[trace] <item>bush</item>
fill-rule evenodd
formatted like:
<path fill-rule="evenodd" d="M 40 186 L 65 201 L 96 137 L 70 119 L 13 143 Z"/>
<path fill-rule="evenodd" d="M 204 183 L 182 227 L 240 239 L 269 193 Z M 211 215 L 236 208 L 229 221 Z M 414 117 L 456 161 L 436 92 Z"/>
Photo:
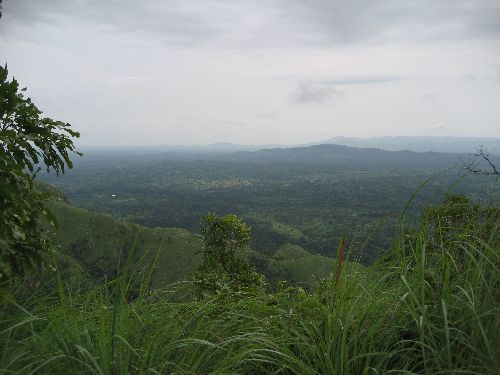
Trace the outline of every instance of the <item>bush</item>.
<path fill-rule="evenodd" d="M 214 214 L 208 214 L 203 219 L 201 226 L 201 231 L 204 238 L 203 262 L 194 276 L 194 282 L 197 298 L 201 299 L 208 295 L 242 292 L 248 292 L 253 293 L 262 291 L 264 286 L 264 277 L 257 273 L 244 257 L 242 253 L 250 242 L 250 228 L 234 215 L 219 216 Z"/>

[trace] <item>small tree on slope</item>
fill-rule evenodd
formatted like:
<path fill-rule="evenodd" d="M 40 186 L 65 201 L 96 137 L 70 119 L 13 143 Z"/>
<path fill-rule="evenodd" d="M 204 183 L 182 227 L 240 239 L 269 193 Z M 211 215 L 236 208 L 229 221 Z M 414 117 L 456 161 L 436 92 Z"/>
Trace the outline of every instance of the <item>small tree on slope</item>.
<path fill-rule="evenodd" d="M 224 294 L 232 294 L 238 292 L 247 292 L 254 293 L 262 290 L 264 283 L 263 277 L 255 271 L 243 257 L 241 252 L 250 244 L 250 228 L 234 215 L 219 216 L 214 214 L 208 214 L 202 219 L 201 230 L 204 239 L 203 262 L 194 276 L 195 291 L 199 300 L 207 295 Z"/>

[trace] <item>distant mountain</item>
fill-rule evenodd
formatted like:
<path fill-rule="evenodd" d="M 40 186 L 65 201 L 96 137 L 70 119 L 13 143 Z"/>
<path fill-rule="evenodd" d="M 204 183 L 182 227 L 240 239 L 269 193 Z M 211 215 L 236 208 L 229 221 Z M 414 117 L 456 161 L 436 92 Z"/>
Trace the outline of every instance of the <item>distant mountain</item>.
<path fill-rule="evenodd" d="M 464 156 L 459 154 L 430 152 L 396 151 L 388 151 L 375 148 L 361 148 L 332 144 L 321 144 L 312 146 L 302 147 L 268 149 L 250 152 L 246 151 L 238 152 L 226 155 L 213 155 L 214 159 L 238 162 L 273 163 L 284 163 L 339 166 L 350 169 L 355 168 L 368 169 L 391 168 L 444 168 L 463 163 Z"/>
<path fill-rule="evenodd" d="M 93 155 L 144 155 L 142 156 L 161 154 L 173 156 L 188 156 L 203 154 L 224 154 L 245 151 L 250 152 L 273 149 L 288 149 L 302 147 L 315 146 L 323 144 L 333 144 L 361 148 L 375 148 L 390 151 L 405 151 L 470 154 L 474 153 L 479 145 L 483 145 L 491 154 L 500 155 L 500 138 L 486 137 L 444 137 L 422 136 L 398 136 L 396 137 L 374 137 L 370 138 L 336 137 L 323 141 L 298 145 L 267 144 L 253 145 L 238 144 L 225 142 L 220 142 L 209 144 L 177 145 L 125 146 L 82 146 L 81 150 L 86 154 Z"/>
<path fill-rule="evenodd" d="M 321 144 L 309 146 L 289 147 L 282 146 L 273 148 L 269 145 L 265 148 L 256 150 L 248 149 L 238 150 L 246 146 L 229 144 L 219 144 L 203 146 L 179 146 L 179 152 L 169 146 L 122 148 L 83 150 L 85 158 L 74 161 L 78 168 L 83 168 L 94 163 L 102 167 L 142 165 L 145 167 L 152 163 L 163 160 L 180 160 L 193 162 L 198 160 L 248 163 L 281 164 L 309 165 L 338 167 L 346 169 L 374 169 L 400 168 L 404 169 L 417 168 L 443 169 L 457 165 L 464 165 L 474 151 L 474 147 L 470 153 L 400 151 L 390 151 L 379 148 L 355 147 L 336 144 Z M 492 156 L 494 160 L 498 160 L 497 154 Z M 340 137 L 335 139 L 340 142 Z"/>
<path fill-rule="evenodd" d="M 286 147 L 284 146 L 275 144 L 251 145 L 236 144 L 224 142 L 219 142 L 217 143 L 208 144 L 180 145 L 163 145 L 141 146 L 87 146 L 81 147 L 84 153 L 111 155 L 114 154 L 118 155 L 123 154 L 157 154 L 161 153 L 184 154 L 195 154 L 218 153 L 228 153 L 240 151 L 253 151 L 281 147 Z"/>
<path fill-rule="evenodd" d="M 390 151 L 400 151 L 405 150 L 419 152 L 465 153 L 474 153 L 479 145 L 483 145 L 492 154 L 500 155 L 500 138 L 486 137 L 444 137 L 422 136 L 400 136 L 396 137 L 382 137 L 364 138 L 342 137 L 337 137 L 317 143 L 318 144 L 334 144 L 364 148 L 377 148 Z"/>

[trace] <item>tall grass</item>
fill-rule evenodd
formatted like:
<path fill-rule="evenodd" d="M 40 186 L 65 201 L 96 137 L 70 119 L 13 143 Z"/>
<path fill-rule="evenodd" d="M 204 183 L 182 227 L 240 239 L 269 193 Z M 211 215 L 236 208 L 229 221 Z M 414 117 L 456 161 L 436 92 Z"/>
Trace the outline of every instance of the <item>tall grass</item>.
<path fill-rule="evenodd" d="M 199 302 L 173 303 L 162 297 L 162 291 L 147 291 L 149 274 L 131 275 L 126 264 L 120 277 L 82 295 L 73 295 L 64 288 L 64 280 L 60 280 L 58 295 L 36 296 L 22 301 L 4 300 L 0 314 L 0 374 L 13 374 L 284 374 L 496 374 L 500 367 L 499 334 L 500 310 L 499 276 L 500 261 L 498 233 L 500 224 L 497 215 L 487 219 L 488 235 L 478 230 L 476 217 L 458 228 L 432 227 L 425 217 L 408 241 L 408 232 L 402 232 L 388 256 L 368 268 L 357 267 L 346 259 L 341 267 L 332 269 L 331 279 L 324 280 L 322 296 L 291 288 L 279 293 L 250 296 L 241 295 L 219 296 Z"/>

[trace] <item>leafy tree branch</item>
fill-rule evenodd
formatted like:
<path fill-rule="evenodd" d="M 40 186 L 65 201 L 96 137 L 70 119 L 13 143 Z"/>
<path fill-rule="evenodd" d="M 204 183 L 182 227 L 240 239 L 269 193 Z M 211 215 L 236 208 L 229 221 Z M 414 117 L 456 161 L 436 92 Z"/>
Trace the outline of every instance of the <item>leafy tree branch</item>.
<path fill-rule="evenodd" d="M 58 174 L 73 166 L 69 156 L 71 152 L 79 154 L 76 150 L 72 138 L 79 138 L 79 133 L 71 129 L 70 124 L 40 116 L 42 113 L 25 93 L 26 89 L 20 89 L 16 79 L 8 80 L 8 71 L 7 66 L 0 68 L 0 284 L 31 269 L 43 269 L 47 255 L 52 250 L 46 231 L 47 223 L 56 224 L 55 219 L 43 203 L 49 198 L 48 194 L 35 187 L 34 182 L 37 173 L 43 166 L 47 171 L 51 170 Z"/>

